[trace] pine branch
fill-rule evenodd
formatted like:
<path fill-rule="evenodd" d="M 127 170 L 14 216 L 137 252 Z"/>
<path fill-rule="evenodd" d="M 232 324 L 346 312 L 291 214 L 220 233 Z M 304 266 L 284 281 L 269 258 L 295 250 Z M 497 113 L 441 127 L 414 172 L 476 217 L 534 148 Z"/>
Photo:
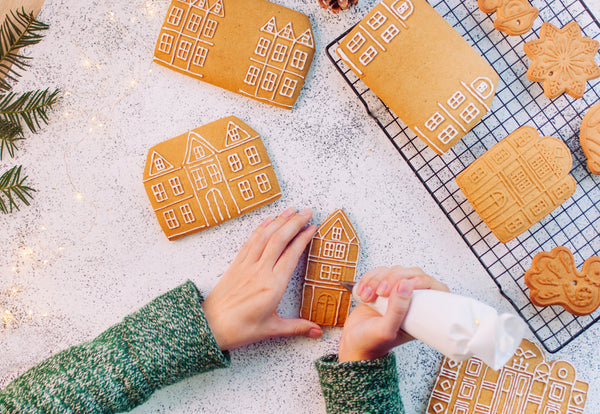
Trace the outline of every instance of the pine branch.
<path fill-rule="evenodd" d="M 14 157 L 14 153 L 17 148 L 16 143 L 19 141 L 24 139 L 22 129 L 20 125 L 14 123 L 4 119 L 0 119 L 0 160 L 2 160 L 4 149 L 6 149 L 11 157 Z"/>
<path fill-rule="evenodd" d="M 28 198 L 32 200 L 33 196 L 29 193 L 37 191 L 32 188 L 24 185 L 23 184 L 27 177 L 20 178 L 22 166 L 15 166 L 0 176 L 0 212 L 5 214 L 12 213 L 13 207 L 19 210 L 19 207 L 16 201 L 19 200 L 29 207 L 30 204 Z M 6 202 L 4 199 L 5 196 Z"/>
<path fill-rule="evenodd" d="M 32 12 L 28 13 L 23 9 L 20 11 L 12 11 L 10 16 L 7 14 L 4 21 L 0 27 L 0 92 L 7 92 L 12 88 L 8 82 L 10 80 L 15 81 L 17 77 L 21 76 L 18 70 L 23 70 L 30 65 L 28 62 L 29 58 L 18 54 L 19 49 L 29 45 L 37 44 L 43 38 L 42 31 L 47 30 L 49 26 L 35 19 Z"/>
<path fill-rule="evenodd" d="M 35 133 L 40 126 L 40 122 L 47 124 L 48 121 L 47 112 L 58 100 L 59 88 L 49 93 L 49 89 L 25 92 L 21 94 L 10 92 L 4 95 L 0 95 L 0 118 L 18 125 L 22 127 L 23 122 L 30 131 Z"/>

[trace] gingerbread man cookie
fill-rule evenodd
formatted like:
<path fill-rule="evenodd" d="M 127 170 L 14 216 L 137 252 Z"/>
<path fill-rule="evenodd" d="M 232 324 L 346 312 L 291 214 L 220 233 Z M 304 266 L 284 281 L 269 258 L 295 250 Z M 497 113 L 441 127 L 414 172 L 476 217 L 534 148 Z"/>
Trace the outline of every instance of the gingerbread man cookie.
<path fill-rule="evenodd" d="M 538 306 L 561 305 L 569 312 L 576 315 L 585 315 L 594 311 L 600 304 L 600 257 L 595 256 L 588 259 L 584 262 L 581 273 L 575 267 L 573 254 L 569 249 L 563 246 L 558 246 L 550 252 L 541 252 L 534 257 L 531 268 L 525 272 L 525 284 L 530 288 L 530 298 L 533 304 Z"/>
<path fill-rule="evenodd" d="M 587 158 L 587 165 L 589 170 L 594 174 L 600 174 L 600 102 L 590 107 L 582 121 L 580 133 L 580 144 Z"/>
<path fill-rule="evenodd" d="M 526 74 L 529 80 L 536 82 L 543 82 L 544 94 L 551 99 L 556 98 L 564 92 L 575 98 L 581 98 L 584 93 L 587 81 L 600 76 L 600 69 L 594 60 L 599 48 L 599 42 L 582 35 L 580 27 L 576 22 L 572 22 L 559 29 L 550 23 L 544 22 L 540 31 L 540 39 L 531 41 L 524 44 L 524 50 L 527 56 L 533 61 Z"/>

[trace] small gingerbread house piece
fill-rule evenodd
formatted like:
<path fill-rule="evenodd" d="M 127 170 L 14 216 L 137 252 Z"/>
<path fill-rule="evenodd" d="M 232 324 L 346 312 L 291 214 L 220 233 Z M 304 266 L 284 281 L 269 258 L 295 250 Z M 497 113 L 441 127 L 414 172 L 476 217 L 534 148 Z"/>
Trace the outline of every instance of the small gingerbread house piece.
<path fill-rule="evenodd" d="M 148 153 L 143 178 L 145 188 L 159 222 L 167 237 L 172 240 L 209 228 L 258 208 L 279 198 L 281 194 L 277 178 L 259 134 L 236 117 L 230 116 L 195 129 L 152 147 Z"/>
<path fill-rule="evenodd" d="M 340 281 L 354 281 L 360 249 L 360 243 L 355 230 L 343 210 L 339 209 L 332 214 L 318 229 L 311 242 L 306 270 L 301 310 L 301 317 L 321 325 L 334 326 L 343 326 L 349 311 L 351 300 L 351 293 L 340 285 Z"/>

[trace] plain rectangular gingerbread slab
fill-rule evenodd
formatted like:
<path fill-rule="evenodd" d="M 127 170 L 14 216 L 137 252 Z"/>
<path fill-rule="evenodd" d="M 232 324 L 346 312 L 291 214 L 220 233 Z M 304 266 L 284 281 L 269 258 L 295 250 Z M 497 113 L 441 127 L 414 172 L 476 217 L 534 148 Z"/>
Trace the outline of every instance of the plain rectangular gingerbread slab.
<path fill-rule="evenodd" d="M 311 24 L 307 16 L 301 13 L 265 0 L 173 0 L 168 10 L 156 44 L 154 61 L 176 71 L 243 95 L 290 110 L 297 99 L 306 77 L 314 55 L 314 41 Z"/>
<path fill-rule="evenodd" d="M 489 112 L 499 78 L 495 70 L 424 0 L 382 0 L 340 43 L 337 53 L 363 81 L 396 115 L 438 154 L 445 152 L 478 123 L 485 113 Z"/>
<path fill-rule="evenodd" d="M 258 133 L 236 117 L 230 116 L 192 130 L 154 146 L 148 151 L 143 177 L 144 186 L 160 225 L 168 238 L 172 240 L 212 227 L 253 210 L 278 199 L 281 195 L 279 184 L 265 147 Z"/>

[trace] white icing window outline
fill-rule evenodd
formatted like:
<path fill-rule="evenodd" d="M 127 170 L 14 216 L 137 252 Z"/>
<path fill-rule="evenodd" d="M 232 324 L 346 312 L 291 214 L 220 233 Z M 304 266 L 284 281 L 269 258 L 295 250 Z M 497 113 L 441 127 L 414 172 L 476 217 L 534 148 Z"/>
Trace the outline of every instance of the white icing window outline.
<path fill-rule="evenodd" d="M 392 23 L 386 29 L 381 35 L 381 37 L 386 43 L 390 43 L 400 32 L 400 31 L 396 25 Z"/>
<path fill-rule="evenodd" d="M 277 43 L 274 48 L 271 58 L 272 60 L 276 62 L 280 62 L 280 63 L 284 61 L 287 51 L 288 47 L 282 44 Z"/>
<path fill-rule="evenodd" d="M 396 7 L 395 10 L 398 15 L 402 20 L 406 20 L 412 13 L 414 9 L 414 7 L 410 0 L 405 0 L 401 2 L 401 4 Z"/>
<path fill-rule="evenodd" d="M 174 38 L 174 36 L 167 33 L 163 33 L 160 40 L 158 50 L 164 53 L 170 53 Z"/>
<path fill-rule="evenodd" d="M 261 193 L 265 193 L 269 191 L 272 188 L 268 177 L 265 173 L 258 174 L 255 178 L 258 188 Z"/>
<path fill-rule="evenodd" d="M 176 7 L 173 7 L 167 19 L 167 23 L 174 26 L 178 26 L 181 20 L 184 10 L 180 8 Z"/>
<path fill-rule="evenodd" d="M 299 70 L 303 70 L 307 61 L 308 53 L 305 52 L 300 50 L 296 50 L 292 58 L 291 62 L 291 66 Z"/>
<path fill-rule="evenodd" d="M 260 156 L 255 146 L 250 146 L 244 150 L 250 164 L 251 165 L 255 165 L 261 162 L 260 157 Z"/>
<path fill-rule="evenodd" d="M 181 214 L 184 221 L 187 224 L 193 223 L 195 220 L 195 218 L 189 204 L 185 204 L 180 207 Z"/>
<path fill-rule="evenodd" d="M 477 116 L 480 112 L 480 110 L 478 109 L 474 103 L 469 103 L 469 105 L 460 113 L 460 117 L 468 124 L 472 122 Z"/>
<path fill-rule="evenodd" d="M 228 161 L 232 172 L 236 172 L 240 171 L 243 167 L 243 165 L 240 158 L 237 154 L 232 154 L 228 156 Z M 239 133 L 238 135 L 238 140 L 239 138 Z"/>
<path fill-rule="evenodd" d="M 215 20 L 211 19 L 207 19 L 205 27 L 203 33 L 204 36 L 208 38 L 213 38 L 217 28 L 218 24 L 219 23 Z"/>
<path fill-rule="evenodd" d="M 335 243 L 325 241 L 323 247 L 323 256 L 328 257 L 333 257 L 335 248 Z"/>
<path fill-rule="evenodd" d="M 193 148 L 193 153 L 196 159 L 197 160 L 202 158 L 205 157 L 205 153 L 204 148 L 200 145 L 198 145 Z"/>
<path fill-rule="evenodd" d="M 452 140 L 457 134 L 458 132 L 456 128 L 455 129 L 453 125 L 448 125 L 438 134 L 438 138 L 441 143 L 446 144 Z"/>
<path fill-rule="evenodd" d="M 187 60 L 192 46 L 192 43 L 185 40 L 182 40 L 179 45 L 176 55 L 176 57 L 183 60 Z"/>
<path fill-rule="evenodd" d="M 494 88 L 492 83 L 490 79 L 486 77 L 477 77 L 471 84 L 471 86 L 474 90 L 481 98 L 486 99 L 492 94 Z"/>
<path fill-rule="evenodd" d="M 173 194 L 177 196 L 183 194 L 184 190 L 180 180 L 179 177 L 173 177 L 168 180 L 173 192 Z"/>
<path fill-rule="evenodd" d="M 359 32 L 357 32 L 348 43 L 347 47 L 352 53 L 356 53 L 365 42 L 366 40 L 364 36 Z"/>
<path fill-rule="evenodd" d="M 168 197 L 163 184 L 159 183 L 150 187 L 154 195 L 157 202 L 161 202 L 166 200 Z"/>
<path fill-rule="evenodd" d="M 331 271 L 331 280 L 341 280 L 342 272 L 342 268 L 338 266 L 332 266 Z"/>
<path fill-rule="evenodd" d="M 227 135 L 228 140 L 232 141 L 230 142 L 235 142 L 240 140 L 241 138 L 239 131 L 239 128 L 233 124 L 231 125 L 232 127 L 228 128 Z M 235 155 L 237 158 L 237 154 L 232 154 Z"/>
<path fill-rule="evenodd" d="M 175 213 L 173 209 L 166 211 L 163 214 L 164 217 L 167 225 L 169 229 L 174 229 L 179 227 L 180 225 L 176 217 Z"/>
<path fill-rule="evenodd" d="M 367 66 L 374 58 L 378 53 L 374 46 L 369 46 L 365 52 L 361 55 L 359 59 L 360 63 L 364 66 Z"/>
<path fill-rule="evenodd" d="M 223 6 L 221 2 L 217 2 L 213 7 L 213 13 L 218 14 L 216 15 L 221 14 L 222 10 L 223 10 Z"/>
<path fill-rule="evenodd" d="M 450 107 L 450 108 L 454 109 L 458 108 L 459 105 L 463 103 L 465 99 L 466 99 L 464 94 L 460 91 L 456 91 L 447 101 L 447 103 Z"/>
<path fill-rule="evenodd" d="M 332 230 L 332 239 L 338 241 L 342 240 L 341 239 L 342 233 L 342 228 L 338 226 L 334 226 Z"/>
<path fill-rule="evenodd" d="M 191 170 L 191 173 L 194 184 L 197 190 L 199 190 L 207 187 L 208 186 L 206 178 L 203 171 L 202 172 L 202 168 L 196 168 L 198 169 Z"/>
<path fill-rule="evenodd" d="M 387 19 L 387 18 L 384 14 L 379 11 L 378 11 L 372 15 L 367 22 L 367 23 L 371 29 L 376 30 L 380 28 Z"/>
<path fill-rule="evenodd" d="M 259 39 L 254 53 L 262 57 L 265 57 L 268 51 L 271 42 L 270 40 L 263 37 L 260 37 Z"/>
<path fill-rule="evenodd" d="M 161 158 L 155 158 L 154 163 L 154 165 L 157 171 L 161 171 L 165 169 L 165 167 L 166 167 L 163 159 Z"/>
<path fill-rule="evenodd" d="M 203 67 L 205 63 L 208 52 L 208 49 L 200 46 L 198 46 L 192 60 L 192 64 L 196 66 Z"/>
<path fill-rule="evenodd" d="M 320 278 L 325 280 L 329 280 L 331 278 L 331 274 L 332 266 L 324 264 L 322 266 L 321 264 Z"/>
<path fill-rule="evenodd" d="M 248 201 L 254 198 L 254 194 L 251 188 L 250 184 L 248 180 L 245 180 L 238 183 L 238 187 L 242 196 L 245 201 Z"/>
<path fill-rule="evenodd" d="M 191 31 L 189 32 L 197 33 L 198 30 L 202 22 L 203 16 L 198 14 L 192 13 L 188 22 L 186 26 L 186 30 Z"/>
<path fill-rule="evenodd" d="M 222 176 L 217 165 L 215 164 L 211 164 L 207 165 L 207 170 L 211 179 L 212 183 L 215 184 L 222 182 Z"/>
<path fill-rule="evenodd" d="M 256 85 L 256 83 L 259 77 L 261 70 L 260 68 L 252 65 L 248 68 L 248 71 L 244 80 L 245 83 L 250 85 L 252 86 Z"/>
<path fill-rule="evenodd" d="M 266 91 L 273 91 L 277 78 L 277 74 L 271 71 L 267 71 L 263 79 L 262 85 L 262 89 Z"/>
<path fill-rule="evenodd" d="M 337 259 L 342 259 L 345 257 L 346 249 L 346 245 L 341 243 L 336 243 L 335 248 L 335 252 L 334 257 Z"/>
<path fill-rule="evenodd" d="M 288 77 L 285 77 L 282 83 L 282 85 L 280 89 L 280 94 L 283 96 L 288 97 L 292 97 L 296 89 L 296 88 L 298 81 L 292 79 Z"/>
<path fill-rule="evenodd" d="M 426 121 L 425 126 L 428 130 L 434 132 L 441 123 L 445 121 L 445 118 L 438 112 L 436 112 Z"/>

